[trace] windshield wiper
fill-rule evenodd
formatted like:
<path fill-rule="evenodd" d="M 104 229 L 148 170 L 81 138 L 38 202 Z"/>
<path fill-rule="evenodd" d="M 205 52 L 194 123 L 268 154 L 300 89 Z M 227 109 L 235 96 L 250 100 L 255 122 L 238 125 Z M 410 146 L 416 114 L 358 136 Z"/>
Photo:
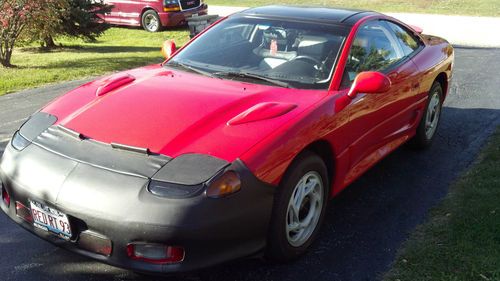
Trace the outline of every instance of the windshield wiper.
<path fill-rule="evenodd" d="M 289 83 L 273 79 L 268 77 L 246 72 L 226 72 L 220 71 L 222 72 L 217 72 L 213 73 L 213 75 L 218 77 L 222 76 L 227 77 L 231 77 L 250 78 L 265 81 L 278 86 L 288 88 L 292 88 Z"/>
<path fill-rule="evenodd" d="M 216 78 L 216 76 L 215 75 L 211 73 L 194 67 L 177 61 L 171 61 L 166 64 L 166 66 L 180 67 L 202 75 L 214 78 Z"/>

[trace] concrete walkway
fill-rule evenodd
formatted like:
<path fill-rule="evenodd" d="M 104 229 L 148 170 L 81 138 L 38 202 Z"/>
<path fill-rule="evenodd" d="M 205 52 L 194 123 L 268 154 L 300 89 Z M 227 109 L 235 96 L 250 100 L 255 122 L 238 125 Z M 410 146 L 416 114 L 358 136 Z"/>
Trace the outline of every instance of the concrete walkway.
<path fill-rule="evenodd" d="M 408 24 L 418 26 L 422 28 L 425 34 L 430 34 L 446 38 L 451 44 L 472 47 L 500 47 L 500 17 L 486 17 L 456 16 L 425 14 L 399 13 L 385 13 L 388 15 L 398 19 Z M 223 16 L 238 12 L 248 8 L 242 7 L 212 6 L 209 7 L 209 14 L 216 14 Z"/>

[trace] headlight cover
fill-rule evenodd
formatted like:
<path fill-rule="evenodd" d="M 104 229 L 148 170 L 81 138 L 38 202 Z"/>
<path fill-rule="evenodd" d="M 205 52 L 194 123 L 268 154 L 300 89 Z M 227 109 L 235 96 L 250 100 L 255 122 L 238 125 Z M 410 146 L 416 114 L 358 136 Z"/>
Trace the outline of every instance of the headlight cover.
<path fill-rule="evenodd" d="M 229 162 L 209 155 L 201 154 L 184 154 L 173 159 L 162 167 L 152 178 L 147 189 L 153 194 L 161 197 L 172 198 L 186 198 L 198 195 L 203 192 L 213 179 L 216 179 L 230 164 Z"/>
<path fill-rule="evenodd" d="M 57 119 L 54 115 L 42 112 L 37 112 L 30 117 L 20 128 L 14 135 L 11 142 L 12 146 L 17 150 L 22 150 L 28 146 L 35 139 L 43 132 L 51 126 L 56 123 Z"/>
<path fill-rule="evenodd" d="M 212 198 L 220 198 L 225 197 L 237 192 L 241 189 L 241 182 L 240 177 L 235 171 L 229 170 L 222 173 L 219 173 L 207 182 L 196 185 L 183 185 L 166 182 L 151 180 L 147 189 L 153 194 L 162 197 L 177 199 L 193 197 L 200 194 L 206 190 L 206 196 Z"/>
<path fill-rule="evenodd" d="M 16 131 L 11 141 L 11 144 L 16 150 L 21 151 L 28 146 L 31 142 L 22 136 L 19 132 L 20 131 Z"/>
<path fill-rule="evenodd" d="M 182 185 L 166 182 L 151 180 L 149 184 L 148 189 L 151 193 L 157 196 L 162 197 L 177 199 L 184 198 L 188 198 L 200 194 L 204 188 L 204 184 L 196 185 Z"/>

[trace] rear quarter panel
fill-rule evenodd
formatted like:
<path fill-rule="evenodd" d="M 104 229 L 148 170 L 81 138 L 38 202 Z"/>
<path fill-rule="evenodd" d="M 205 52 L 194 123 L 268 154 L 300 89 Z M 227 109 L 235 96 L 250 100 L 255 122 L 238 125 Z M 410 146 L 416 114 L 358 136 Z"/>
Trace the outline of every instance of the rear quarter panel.
<path fill-rule="evenodd" d="M 445 40 L 436 36 L 422 35 L 422 39 L 426 45 L 424 49 L 412 59 L 420 70 L 420 91 L 422 95 L 427 95 L 433 83 L 440 74 L 442 73 L 446 74 L 446 85 L 444 85 L 444 93 L 446 98 L 452 77 L 453 64 L 454 60 L 454 51 L 452 46 Z"/>

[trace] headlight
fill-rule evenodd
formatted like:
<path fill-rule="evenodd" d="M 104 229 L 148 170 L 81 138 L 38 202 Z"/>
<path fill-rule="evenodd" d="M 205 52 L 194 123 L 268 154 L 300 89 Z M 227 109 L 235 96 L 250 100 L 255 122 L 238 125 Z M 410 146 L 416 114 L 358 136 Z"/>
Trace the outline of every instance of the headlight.
<path fill-rule="evenodd" d="M 207 188 L 206 195 L 212 198 L 219 198 L 224 197 L 237 192 L 241 189 L 241 182 L 240 178 L 236 172 L 232 171 L 227 171 L 221 176 L 210 183 Z"/>
<path fill-rule="evenodd" d="M 166 12 L 173 12 L 180 11 L 180 8 L 178 0 L 164 0 L 163 3 L 163 11 Z"/>
<path fill-rule="evenodd" d="M 162 197 L 177 199 L 184 198 L 188 198 L 199 194 L 206 188 L 206 196 L 212 198 L 221 198 L 237 192 L 241 189 L 241 183 L 240 178 L 236 172 L 232 171 L 227 171 L 220 176 L 213 179 L 206 183 L 195 185 L 184 185 L 154 180 L 151 180 L 147 189 L 153 194 Z"/>
<path fill-rule="evenodd" d="M 203 190 L 204 186 L 203 184 L 197 185 L 183 185 L 165 182 L 153 180 L 149 183 L 148 190 L 153 194 L 162 197 L 173 198 L 175 199 L 192 197 L 198 194 Z"/>
<path fill-rule="evenodd" d="M 11 141 L 11 145 L 17 150 L 20 151 L 27 147 L 31 142 L 25 138 L 17 131 L 14 135 Z"/>

